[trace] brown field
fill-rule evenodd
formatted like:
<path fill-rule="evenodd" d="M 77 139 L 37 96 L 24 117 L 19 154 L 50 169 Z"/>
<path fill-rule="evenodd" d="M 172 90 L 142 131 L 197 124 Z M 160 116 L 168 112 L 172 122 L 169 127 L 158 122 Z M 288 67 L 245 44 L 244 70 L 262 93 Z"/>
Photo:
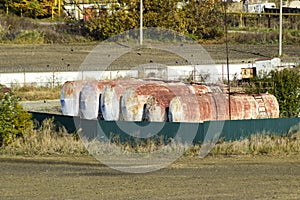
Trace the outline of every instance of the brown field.
<path fill-rule="evenodd" d="M 300 161 L 299 156 L 277 157 L 221 157 L 218 158 L 208 157 L 204 159 L 184 157 L 180 159 L 167 168 L 154 172 L 142 174 L 128 174 L 111 169 L 103 165 L 90 156 L 48 157 L 0 157 L 0 169 L 1 173 L 0 180 L 0 199 L 163 199 L 266 199 L 299 199 L 300 195 Z"/>
<path fill-rule="evenodd" d="M 89 44 L 63 44 L 24 45 L 8 45 L 0 44 L 0 72 L 19 72 L 42 71 L 77 71 L 86 57 L 97 45 L 97 43 L 93 43 Z M 274 57 L 278 52 L 278 45 L 265 45 L 229 44 L 229 59 L 230 63 L 234 63 L 251 62 L 261 58 Z M 134 53 L 123 59 L 114 63 L 113 69 L 120 69 L 139 64 L 142 64 L 149 61 L 148 57 L 155 57 L 157 63 L 166 64 L 171 64 L 176 65 L 173 63 L 168 63 L 173 59 L 177 59 L 176 55 L 170 56 L 169 59 L 164 59 L 167 57 L 158 52 L 145 52 L 145 56 L 138 56 Z M 226 63 L 225 45 L 220 45 L 209 44 L 205 45 L 202 45 L 216 63 Z M 292 45 L 283 45 L 283 62 L 299 62 L 300 58 L 300 46 L 298 45 L 290 46 Z"/>

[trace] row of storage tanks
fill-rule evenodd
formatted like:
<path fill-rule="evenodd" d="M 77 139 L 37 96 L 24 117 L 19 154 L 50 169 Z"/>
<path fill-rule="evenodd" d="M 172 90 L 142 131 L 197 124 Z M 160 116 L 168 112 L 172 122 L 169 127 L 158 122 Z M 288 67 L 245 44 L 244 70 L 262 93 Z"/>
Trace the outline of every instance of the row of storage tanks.
<path fill-rule="evenodd" d="M 126 121 L 154 121 L 161 122 L 165 121 L 182 122 L 197 122 L 213 120 L 275 118 L 279 117 L 279 106 L 277 100 L 273 95 L 269 94 L 250 95 L 246 94 L 228 94 L 225 87 L 221 85 L 187 84 L 180 82 L 166 82 L 155 80 L 141 80 L 131 80 L 99 81 L 68 81 L 64 83 L 61 93 L 60 100 L 63 115 L 79 116 L 85 119 L 99 119 L 111 121 L 115 121 L 119 120 Z"/>

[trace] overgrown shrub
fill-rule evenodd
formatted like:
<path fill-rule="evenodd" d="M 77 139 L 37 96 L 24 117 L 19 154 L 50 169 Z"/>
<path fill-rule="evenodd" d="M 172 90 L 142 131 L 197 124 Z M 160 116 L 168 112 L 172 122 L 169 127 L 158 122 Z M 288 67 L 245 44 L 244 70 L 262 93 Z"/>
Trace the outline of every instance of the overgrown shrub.
<path fill-rule="evenodd" d="M 65 23 L 57 22 L 57 23 L 53 21 L 48 23 L 44 23 L 40 21 L 36 20 L 29 19 L 24 17 L 19 17 L 12 15 L 0 15 L 0 42 L 5 43 L 28 44 L 56 43 L 84 42 L 90 41 L 90 38 L 85 35 L 81 30 L 79 23 Z"/>
<path fill-rule="evenodd" d="M 263 93 L 267 92 L 275 96 L 279 104 L 280 113 L 280 117 L 298 117 L 300 112 L 300 74 L 298 70 L 294 69 L 285 69 L 280 71 L 274 70 L 267 74 L 262 74 L 262 76 L 258 76 L 251 79 L 248 88 L 245 90 L 249 93 Z"/>
<path fill-rule="evenodd" d="M 31 120 L 31 115 L 27 112 L 20 106 L 18 102 L 18 98 L 11 92 L 8 92 L 4 93 L 0 93 L 0 128 L 1 126 L 0 133 L 0 147 L 4 145 L 6 145 L 13 142 L 15 138 L 23 135 L 26 130 L 31 129 L 33 128 L 33 124 Z"/>

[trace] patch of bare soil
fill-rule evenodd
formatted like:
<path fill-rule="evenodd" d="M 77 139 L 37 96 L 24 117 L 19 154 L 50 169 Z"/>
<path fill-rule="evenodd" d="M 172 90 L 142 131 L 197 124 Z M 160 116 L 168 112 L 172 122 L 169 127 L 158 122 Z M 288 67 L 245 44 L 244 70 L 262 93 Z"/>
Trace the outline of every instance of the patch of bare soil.
<path fill-rule="evenodd" d="M 90 156 L 48 157 L 14 157 L 0 156 L 0 199 L 231 199 L 299 199 L 300 193 L 300 163 L 299 156 L 279 157 L 281 158 L 269 157 L 263 157 L 215 158 L 209 157 L 204 159 L 196 158 L 181 158 L 170 166 L 164 169 L 149 173 L 143 174 L 130 174 L 116 171 L 105 166 Z"/>
<path fill-rule="evenodd" d="M 0 45 L 0 72 L 15 72 L 62 71 L 77 71 L 87 56 L 99 43 L 92 43 L 90 44 L 59 44 L 25 45 Z M 113 63 L 112 69 L 122 69 L 130 67 L 134 67 L 138 65 L 147 63 L 154 59 L 156 63 L 171 65 L 181 65 L 185 62 L 179 58 L 178 55 L 173 55 L 167 52 L 155 51 L 150 52 L 146 50 L 147 51 L 141 52 L 143 56 L 136 56 L 137 52 L 132 52 L 117 61 Z M 259 45 L 237 44 L 229 44 L 229 62 L 234 63 L 251 62 L 257 59 L 269 57 L 274 57 L 278 52 L 278 45 Z M 202 45 L 216 63 L 226 63 L 226 49 L 224 44 L 220 45 L 211 44 L 209 45 Z M 300 45 L 283 45 L 284 62 L 299 62 L 300 58 Z"/>
<path fill-rule="evenodd" d="M 62 113 L 61 109 L 60 100 L 58 99 L 54 100 L 49 100 L 31 101 L 20 101 L 20 103 L 23 107 L 26 110 L 31 111 L 42 112 L 49 113 L 60 114 Z"/>

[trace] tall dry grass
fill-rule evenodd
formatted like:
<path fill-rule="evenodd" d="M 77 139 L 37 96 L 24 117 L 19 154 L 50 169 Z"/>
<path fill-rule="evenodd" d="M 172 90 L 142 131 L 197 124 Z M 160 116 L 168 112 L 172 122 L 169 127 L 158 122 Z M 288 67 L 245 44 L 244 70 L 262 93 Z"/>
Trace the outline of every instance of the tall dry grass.
<path fill-rule="evenodd" d="M 170 143 L 167 147 L 163 142 L 146 140 L 144 142 L 132 144 L 128 142 L 122 144 L 117 142 L 116 139 L 114 144 L 101 142 L 96 139 L 88 142 L 87 140 L 79 138 L 78 134 L 70 134 L 62 127 L 55 126 L 52 119 L 46 119 L 38 129 L 32 130 L 24 135 L 23 137 L 18 138 L 12 143 L 7 146 L 0 148 L 0 154 L 15 155 L 27 155 L 31 156 L 36 155 L 77 155 L 88 154 L 86 147 L 88 148 L 91 154 L 107 154 L 114 155 L 132 153 L 139 153 L 141 154 L 159 152 L 163 153 L 176 152 L 182 151 L 183 156 L 196 157 L 201 155 L 201 144 L 190 147 L 184 144 Z M 216 144 L 211 146 L 211 150 L 208 152 L 208 156 L 231 156 L 238 155 L 242 156 L 247 155 L 266 155 L 270 156 L 285 155 L 292 155 L 300 153 L 300 131 L 295 131 L 286 135 L 282 136 L 271 135 L 266 133 L 256 134 L 242 140 L 229 142 L 227 141 L 221 140 Z M 113 152 L 117 149 L 118 152 Z M 117 146 L 121 148 L 114 148 Z"/>
<path fill-rule="evenodd" d="M 45 86 L 44 88 L 43 86 L 37 87 L 37 86 L 33 84 L 34 85 L 29 85 L 23 86 L 13 85 L 12 89 L 16 96 L 18 96 L 21 100 L 25 101 L 29 101 L 46 100 L 58 99 L 60 98 L 60 94 L 62 87 L 63 86 L 58 85 L 54 87 L 49 86 L 47 87 Z"/>
<path fill-rule="evenodd" d="M 227 142 L 223 142 L 216 144 L 210 153 L 212 155 L 270 155 L 283 155 L 300 154 L 300 132 L 295 133 L 291 133 L 283 136 L 256 134 L 244 139 L 239 141 Z"/>
<path fill-rule="evenodd" d="M 26 133 L 21 137 L 17 138 L 14 142 L 7 146 L 0 148 L 0 153 L 4 154 L 17 155 L 27 155 L 31 156 L 36 155 L 51 155 L 55 154 L 60 155 L 70 155 L 70 154 L 74 155 L 87 154 L 84 146 L 81 141 L 76 134 L 68 134 L 65 128 L 61 127 L 57 127 L 53 122 L 53 119 L 46 119 L 38 129 L 34 130 L 29 130 L 31 131 Z"/>

